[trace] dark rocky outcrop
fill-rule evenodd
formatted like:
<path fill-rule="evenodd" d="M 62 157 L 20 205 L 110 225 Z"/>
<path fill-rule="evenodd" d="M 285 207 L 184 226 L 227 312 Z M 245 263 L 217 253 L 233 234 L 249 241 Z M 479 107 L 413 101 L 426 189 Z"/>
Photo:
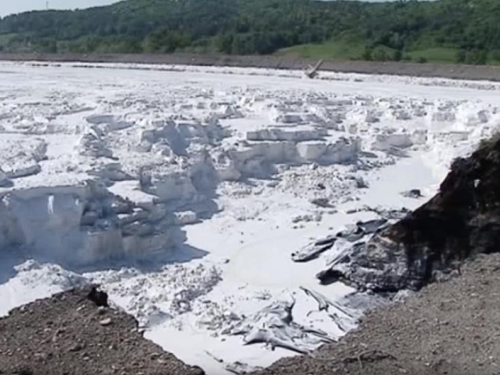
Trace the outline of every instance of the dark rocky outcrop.
<path fill-rule="evenodd" d="M 97 306 L 102 307 L 109 307 L 108 301 L 108 297 L 107 293 L 104 292 L 99 290 L 97 286 L 91 286 L 88 294 L 87 297 L 90 301 L 94 302 Z"/>
<path fill-rule="evenodd" d="M 345 279 L 359 286 L 381 292 L 393 292 L 403 289 L 419 289 L 441 273 L 459 269 L 462 260 L 479 253 L 491 253 L 500 251 L 500 140 L 485 143 L 471 157 L 457 159 L 453 164 L 450 172 L 440 187 L 439 193 L 428 202 L 395 224 L 375 235 L 363 245 L 355 247 L 327 272 L 322 274 Z"/>

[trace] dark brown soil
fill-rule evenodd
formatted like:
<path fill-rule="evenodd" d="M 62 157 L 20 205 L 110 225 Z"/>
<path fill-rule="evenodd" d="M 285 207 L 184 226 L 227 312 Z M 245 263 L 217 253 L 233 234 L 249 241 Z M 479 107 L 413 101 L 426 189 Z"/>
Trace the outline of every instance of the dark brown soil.
<path fill-rule="evenodd" d="M 475 261 L 469 261 L 462 269 L 462 275 L 445 282 L 432 284 L 423 289 L 404 303 L 400 303 L 369 313 L 363 320 L 358 330 L 349 334 L 338 343 L 322 347 L 312 356 L 296 357 L 279 361 L 271 367 L 255 375 L 325 375 L 334 374 L 367 375 L 419 374 L 426 375 L 500 375 L 500 254 L 479 255 Z"/>
<path fill-rule="evenodd" d="M 12 311 L 8 317 L 0 319 L 0 374 L 39 375 L 98 375 L 102 374 L 135 375 L 202 375 L 203 371 L 199 368 L 187 366 L 171 354 L 166 353 L 158 346 L 143 338 L 137 327 L 136 321 L 125 313 L 104 307 L 99 307 L 87 298 L 90 289 L 86 288 L 66 292 L 47 299 L 37 301 Z"/>
<path fill-rule="evenodd" d="M 30 61 L 53 62 L 121 63 L 183 65 L 247 67 L 278 69 L 297 69 L 302 70 L 317 63 L 317 60 L 292 57 L 268 56 L 238 56 L 194 54 L 71 54 L 56 54 L 22 53 L 16 54 L 0 53 L 0 61 Z M 455 79 L 500 81 L 500 67 L 492 66 L 481 66 L 446 64 L 435 64 L 429 63 L 423 64 L 396 62 L 344 61 L 336 61 L 327 60 L 321 67 L 321 71 L 330 71 L 346 73 L 402 75 L 422 77 L 435 77 Z"/>

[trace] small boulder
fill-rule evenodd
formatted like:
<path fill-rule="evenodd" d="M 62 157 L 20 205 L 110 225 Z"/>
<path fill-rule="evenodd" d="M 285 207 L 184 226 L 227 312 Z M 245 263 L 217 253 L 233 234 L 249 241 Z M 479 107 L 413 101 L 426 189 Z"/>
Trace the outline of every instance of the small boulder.
<path fill-rule="evenodd" d="M 95 286 L 91 288 L 91 289 L 87 296 L 88 299 L 93 302 L 98 306 L 107 307 L 109 307 L 108 300 L 108 296 L 106 292 L 100 291 Z"/>
<path fill-rule="evenodd" d="M 413 198 L 415 199 L 422 198 L 423 196 L 420 189 L 412 189 L 408 191 L 406 191 L 401 193 L 402 196 L 409 198 Z"/>
<path fill-rule="evenodd" d="M 112 322 L 111 318 L 107 318 L 102 320 L 100 320 L 99 323 L 101 326 L 108 326 L 112 324 Z"/>

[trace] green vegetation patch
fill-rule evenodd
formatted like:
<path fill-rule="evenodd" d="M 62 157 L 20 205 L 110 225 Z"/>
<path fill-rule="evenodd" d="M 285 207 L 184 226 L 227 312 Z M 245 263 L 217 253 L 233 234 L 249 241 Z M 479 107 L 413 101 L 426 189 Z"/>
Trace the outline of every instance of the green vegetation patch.
<path fill-rule="evenodd" d="M 349 1 L 276 0 L 126 0 L 109 6 L 73 11 L 45 11 L 29 12 L 0 19 L 0 49 L 10 52 L 30 51 L 39 52 L 127 53 L 158 53 L 187 52 L 234 54 L 240 55 L 271 54 L 294 55 L 302 57 L 346 60 L 359 59 L 382 61 L 401 60 L 484 64 L 500 61 L 500 0 L 462 0 L 371 2 Z"/>
<path fill-rule="evenodd" d="M 276 54 L 284 56 L 295 56 L 304 58 L 321 59 L 329 59 L 348 60 L 361 59 L 366 48 L 365 44 L 357 43 L 351 43 L 344 41 L 339 41 L 337 42 L 328 42 L 321 44 L 307 44 L 290 47 L 279 50 Z"/>
<path fill-rule="evenodd" d="M 423 50 L 414 51 L 407 53 L 407 54 L 412 61 L 418 61 L 424 58 L 426 61 L 440 63 L 452 63 L 457 62 L 457 56 L 459 49 L 452 48 L 438 47 L 436 48 L 430 48 Z"/>

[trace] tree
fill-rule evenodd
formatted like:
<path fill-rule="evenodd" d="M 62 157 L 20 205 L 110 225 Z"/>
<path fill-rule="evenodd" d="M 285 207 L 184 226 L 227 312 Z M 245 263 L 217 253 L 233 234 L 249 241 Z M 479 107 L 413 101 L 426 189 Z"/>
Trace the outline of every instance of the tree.
<path fill-rule="evenodd" d="M 368 47 L 365 47 L 365 49 L 362 55 L 362 59 L 367 61 L 371 61 L 372 59 L 372 55 L 373 51 L 372 48 Z"/>
<path fill-rule="evenodd" d="M 460 63 L 465 63 L 467 55 L 467 51 L 463 49 L 460 49 L 457 53 L 455 58 L 455 62 Z"/>
<path fill-rule="evenodd" d="M 144 41 L 142 45 L 142 49 L 146 52 L 151 53 L 159 52 L 164 53 L 169 53 L 174 52 L 179 49 L 185 48 L 191 44 L 191 39 L 186 33 L 178 31 L 166 29 L 162 29 L 148 36 Z"/>
<path fill-rule="evenodd" d="M 236 35 L 234 39 L 232 44 L 231 51 L 233 54 L 242 55 L 248 55 L 254 53 L 255 49 L 255 39 L 254 35 L 246 33 L 248 34 L 242 34 Z"/>
<path fill-rule="evenodd" d="M 226 33 L 218 36 L 216 40 L 216 47 L 218 51 L 223 53 L 230 54 L 232 53 L 232 47 L 235 36 L 235 34 L 231 33 Z"/>
<path fill-rule="evenodd" d="M 492 51 L 500 50 L 499 26 L 500 10 L 496 0 L 461 0 L 376 2 L 289 0 L 132 0 L 122 1 L 110 6 L 73 11 L 53 11 L 29 12 L 0 19 L 0 43 L 8 51 L 71 51 L 84 53 L 117 51 L 166 53 L 184 50 L 215 51 L 228 54 L 270 54 L 282 48 L 302 44 L 320 44 L 333 40 L 357 52 L 360 45 L 367 46 L 361 57 L 366 60 L 402 60 L 403 52 L 410 54 L 423 50 L 442 47 L 460 50 L 454 61 L 478 64 L 487 63 Z"/>
<path fill-rule="evenodd" d="M 401 50 L 399 49 L 398 49 L 394 51 L 393 54 L 392 60 L 395 61 L 401 61 L 403 57 L 403 54 Z"/>
<path fill-rule="evenodd" d="M 486 64 L 488 57 L 488 53 L 486 50 L 474 49 L 467 52 L 465 62 L 468 64 L 478 65 L 482 65 Z"/>
<path fill-rule="evenodd" d="M 379 47 L 374 50 L 372 54 L 372 59 L 375 61 L 385 61 L 389 60 L 389 57 L 385 49 Z"/>
<path fill-rule="evenodd" d="M 47 39 L 39 42 L 38 42 L 36 47 L 35 48 L 37 52 L 48 53 L 57 53 L 58 51 L 57 44 L 56 40 L 52 39 Z"/>

